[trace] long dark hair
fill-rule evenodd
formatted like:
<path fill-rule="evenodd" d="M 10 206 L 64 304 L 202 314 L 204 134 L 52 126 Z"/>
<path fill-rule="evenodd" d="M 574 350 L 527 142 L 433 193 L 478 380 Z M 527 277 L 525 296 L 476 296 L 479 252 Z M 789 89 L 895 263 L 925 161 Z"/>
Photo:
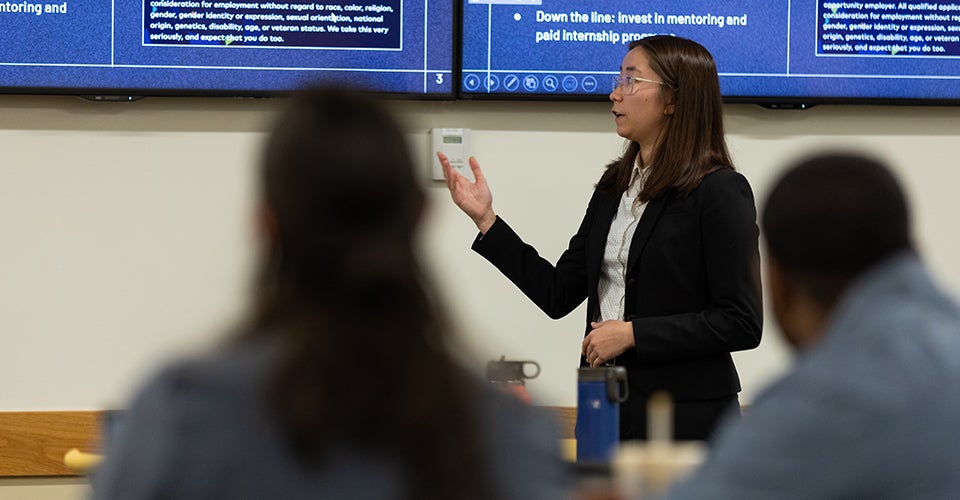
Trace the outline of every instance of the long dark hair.
<path fill-rule="evenodd" d="M 679 196 L 685 196 L 698 186 L 706 174 L 721 168 L 734 168 L 725 141 L 722 112 L 722 100 L 714 58 L 706 49 L 694 41 L 674 36 L 657 35 L 630 42 L 629 49 L 641 48 L 647 56 L 652 70 L 661 77 L 665 85 L 660 86 L 661 96 L 666 103 L 674 105 L 674 113 L 668 116 L 657 150 L 652 152 L 652 169 L 639 194 L 640 199 L 645 201 L 661 197 L 672 189 Z M 639 158 L 640 144 L 629 140 L 622 156 L 609 164 L 597 186 L 599 190 L 618 195 L 627 189 L 635 161 Z"/>
<path fill-rule="evenodd" d="M 305 465 L 322 464 L 332 446 L 339 444 L 395 454 L 403 460 L 408 480 L 408 499 L 489 498 L 473 402 L 477 388 L 447 350 L 448 327 L 424 277 L 414 249 L 415 235 L 426 199 L 400 126 L 379 101 L 343 89 L 314 88 L 295 95 L 281 114 L 266 147 L 260 188 L 271 234 L 255 294 L 257 305 L 250 336 L 280 338 L 283 353 L 269 386 L 269 402 L 292 449 Z"/>

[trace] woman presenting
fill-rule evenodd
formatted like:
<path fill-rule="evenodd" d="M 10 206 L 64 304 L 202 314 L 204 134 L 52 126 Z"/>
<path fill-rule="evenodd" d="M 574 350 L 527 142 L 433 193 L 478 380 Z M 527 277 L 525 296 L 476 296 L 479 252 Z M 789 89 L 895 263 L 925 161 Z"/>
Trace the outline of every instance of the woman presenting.
<path fill-rule="evenodd" d="M 646 438 L 646 400 L 653 392 L 667 390 L 674 398 L 674 438 L 707 440 L 721 415 L 738 404 L 739 380 L 730 352 L 757 347 L 761 339 L 762 317 L 756 214 L 753 193 L 746 179 L 734 170 L 725 142 L 718 76 L 713 58 L 706 49 L 691 40 L 670 36 L 654 36 L 631 42 L 610 96 L 617 134 L 627 140 L 623 156 L 609 164 L 596 186 L 580 227 L 555 265 L 550 263 L 519 237 L 493 210 L 492 195 L 475 157 L 469 162 L 476 181 L 471 182 L 452 169 L 444 155 L 438 153 L 453 201 L 476 223 L 480 233 L 471 247 L 497 267 L 552 319 L 565 316 L 587 299 L 587 314 L 580 366 L 622 365 L 627 369 L 630 397 L 621 407 L 621 439 Z"/>

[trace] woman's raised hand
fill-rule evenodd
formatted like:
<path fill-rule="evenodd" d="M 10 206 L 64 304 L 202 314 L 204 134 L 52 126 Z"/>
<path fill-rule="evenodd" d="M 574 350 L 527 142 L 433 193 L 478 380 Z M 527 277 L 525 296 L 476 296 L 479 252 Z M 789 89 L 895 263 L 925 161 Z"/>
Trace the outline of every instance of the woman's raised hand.
<path fill-rule="evenodd" d="M 478 162 L 474 157 L 470 157 L 469 164 L 476 182 L 471 182 L 452 167 L 447 157 L 442 152 L 437 152 L 443 171 L 444 178 L 454 203 L 473 220 L 480 232 L 485 234 L 495 221 L 496 217 L 492 207 L 492 194 L 483 175 Z"/>

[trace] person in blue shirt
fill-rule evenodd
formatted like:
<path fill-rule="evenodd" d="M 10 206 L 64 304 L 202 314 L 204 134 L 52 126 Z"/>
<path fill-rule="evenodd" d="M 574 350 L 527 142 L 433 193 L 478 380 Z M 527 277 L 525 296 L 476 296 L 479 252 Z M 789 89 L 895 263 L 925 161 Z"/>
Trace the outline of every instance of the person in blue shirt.
<path fill-rule="evenodd" d="M 353 92 L 323 87 L 303 90 L 286 103 L 271 134 L 260 171 L 258 227 L 262 254 L 250 313 L 231 342 L 212 352 L 166 366 L 140 390 L 92 480 L 94 500 L 189 499 L 478 499 L 555 500 L 565 495 L 567 474 L 553 423 L 532 407 L 499 392 L 461 366 L 451 351 L 452 329 L 418 259 L 414 246 L 427 200 L 421 177 L 411 158 L 403 129 L 382 103 Z"/>
<path fill-rule="evenodd" d="M 960 499 L 960 307 L 937 286 L 913 247 L 907 200 L 896 178 L 882 162 L 856 153 L 823 153 L 800 161 L 774 185 L 761 216 L 767 247 L 767 280 L 774 313 L 785 337 L 799 353 L 793 368 L 758 397 L 742 421 L 723 425 L 704 464 L 667 494 L 668 500 L 705 499 Z"/>

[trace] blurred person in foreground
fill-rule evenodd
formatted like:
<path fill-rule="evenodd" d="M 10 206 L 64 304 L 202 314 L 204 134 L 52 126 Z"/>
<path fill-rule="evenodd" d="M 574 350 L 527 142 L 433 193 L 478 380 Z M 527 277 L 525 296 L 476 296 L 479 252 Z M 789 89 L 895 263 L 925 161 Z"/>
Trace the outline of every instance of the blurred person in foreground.
<path fill-rule="evenodd" d="M 284 108 L 269 140 L 260 172 L 258 232 L 262 241 L 262 258 L 251 317 L 233 340 L 217 351 L 164 368 L 139 391 L 116 442 L 92 480 L 94 499 L 262 499 L 337 498 L 368 499 L 555 499 L 564 497 L 564 469 L 554 428 L 529 406 L 496 391 L 469 374 L 450 353 L 451 330 L 414 252 L 426 196 L 399 125 L 382 104 L 362 95 L 330 88 L 314 88 L 298 93 Z"/>
<path fill-rule="evenodd" d="M 781 178 L 770 194 L 761 218 L 767 244 L 767 280 L 775 316 L 784 335 L 800 354 L 793 369 L 758 397 L 741 422 L 721 427 L 715 445 L 703 466 L 671 492 L 668 499 L 960 499 L 960 309 L 936 285 L 911 245 L 911 226 L 906 198 L 891 171 L 876 159 L 848 153 L 828 153 L 804 159 Z"/>

